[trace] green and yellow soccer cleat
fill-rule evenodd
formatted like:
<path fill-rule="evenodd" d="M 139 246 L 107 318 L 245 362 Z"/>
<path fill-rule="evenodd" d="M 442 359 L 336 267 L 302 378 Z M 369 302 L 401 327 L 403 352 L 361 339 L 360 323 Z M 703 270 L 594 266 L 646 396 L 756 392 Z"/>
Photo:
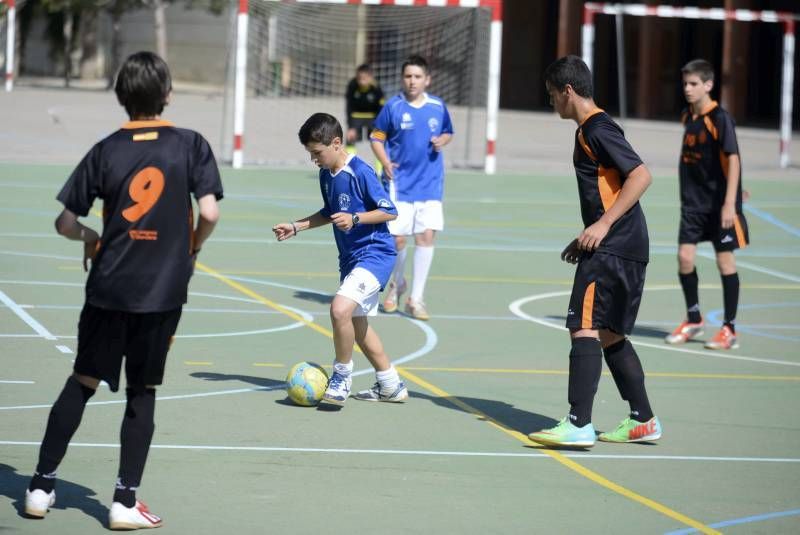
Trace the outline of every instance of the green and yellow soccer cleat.
<path fill-rule="evenodd" d="M 579 428 L 574 425 L 570 422 L 568 417 L 564 417 L 555 427 L 528 434 L 529 439 L 540 444 L 549 446 L 572 447 L 592 447 L 595 443 L 596 436 L 595 431 L 591 423 Z"/>
<path fill-rule="evenodd" d="M 602 433 L 598 437 L 600 441 L 619 443 L 644 442 L 654 441 L 660 438 L 662 434 L 662 430 L 660 422 L 656 416 L 654 416 L 646 422 L 639 422 L 629 417 L 622 421 L 614 431 Z"/>

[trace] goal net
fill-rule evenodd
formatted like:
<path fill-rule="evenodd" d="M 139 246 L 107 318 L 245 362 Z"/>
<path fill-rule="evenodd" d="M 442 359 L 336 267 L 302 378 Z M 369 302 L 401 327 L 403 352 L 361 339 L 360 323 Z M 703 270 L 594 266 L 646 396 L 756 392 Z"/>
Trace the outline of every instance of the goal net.
<path fill-rule="evenodd" d="M 494 9 L 499 9 L 499 3 L 474 0 L 421 2 L 408 0 L 347 2 L 319 1 L 290 2 L 273 0 L 243 0 L 233 25 L 240 41 L 237 48 L 231 41 L 226 90 L 223 147 L 223 157 L 238 167 L 241 163 L 294 164 L 307 161 L 307 155 L 295 136 L 303 122 L 314 112 L 330 112 L 345 126 L 345 90 L 358 65 L 368 63 L 388 99 L 401 90 L 401 64 L 411 54 L 421 54 L 429 62 L 432 81 L 428 93 L 443 97 L 451 114 L 456 134 L 445 152 L 446 161 L 450 166 L 484 168 L 487 154 L 487 111 L 490 101 L 490 43 Z M 371 162 L 373 156 L 365 141 L 357 147 L 360 155 Z"/>

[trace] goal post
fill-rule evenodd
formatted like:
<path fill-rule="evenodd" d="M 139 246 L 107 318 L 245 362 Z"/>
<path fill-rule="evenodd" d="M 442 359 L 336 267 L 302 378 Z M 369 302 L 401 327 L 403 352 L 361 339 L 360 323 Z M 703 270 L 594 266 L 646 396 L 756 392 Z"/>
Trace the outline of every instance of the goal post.
<path fill-rule="evenodd" d="M 240 168 L 245 162 L 295 163 L 300 160 L 289 156 L 298 152 L 295 132 L 307 117 L 318 110 L 332 113 L 344 123 L 345 89 L 360 63 L 369 63 L 387 99 L 401 90 L 401 65 L 408 56 L 419 53 L 429 61 L 432 77 L 430 92 L 443 98 L 453 117 L 456 135 L 447 152 L 448 163 L 458 167 L 479 167 L 489 174 L 495 173 L 502 31 L 502 0 L 239 0 L 231 40 L 226 98 L 223 140 L 223 158 L 231 161 L 234 168 Z M 286 144 L 286 139 L 291 139 L 291 149 Z"/>
<path fill-rule="evenodd" d="M 791 13 L 784 12 L 737 9 L 685 7 L 677 7 L 665 5 L 658 6 L 639 4 L 613 4 L 588 2 L 584 4 L 582 35 L 582 56 L 585 63 L 592 69 L 595 33 L 594 20 L 595 15 L 625 15 L 645 17 L 676 18 L 702 20 L 733 20 L 747 22 L 779 23 L 783 25 L 783 59 L 781 89 L 780 129 L 779 166 L 786 169 L 790 164 L 789 146 L 792 134 L 792 118 L 794 75 L 795 34 L 795 21 L 799 18 Z"/>
<path fill-rule="evenodd" d="M 10 92 L 13 88 L 16 39 L 15 31 L 16 29 L 16 4 L 15 0 L 0 0 L 0 5 L 5 4 L 6 11 L 5 30 L 0 29 L 0 36 L 5 36 L 4 76 L 5 82 L 5 91 Z"/>

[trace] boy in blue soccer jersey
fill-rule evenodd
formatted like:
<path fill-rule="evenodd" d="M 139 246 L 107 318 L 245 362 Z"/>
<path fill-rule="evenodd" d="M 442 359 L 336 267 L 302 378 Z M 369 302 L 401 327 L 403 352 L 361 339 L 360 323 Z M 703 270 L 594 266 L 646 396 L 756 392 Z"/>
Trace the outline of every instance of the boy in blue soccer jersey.
<path fill-rule="evenodd" d="M 566 321 L 571 340 L 568 388 L 569 414 L 554 427 L 529 434 L 530 440 L 549 446 L 592 447 L 597 438 L 591 421 L 593 402 L 599 382 L 604 356 L 622 398 L 630 404 L 630 414 L 613 431 L 601 433 L 598 439 L 609 442 L 633 442 L 654 441 L 661 437 L 662 429 L 658 418 L 653 414 L 645 387 L 645 376 L 638 355 L 626 336 L 633 328 L 642 296 L 646 269 L 649 258 L 649 240 L 646 221 L 638 200 L 652 181 L 650 173 L 625 138 L 621 128 L 593 101 L 592 76 L 587 66 L 578 56 L 566 56 L 556 61 L 545 70 L 544 76 L 551 103 L 561 118 L 574 120 L 578 125 L 574 141 L 573 162 L 576 173 L 584 230 L 562 251 L 561 260 L 577 265 Z"/>
<path fill-rule="evenodd" d="M 710 93 L 713 88 L 714 74 L 712 65 L 707 60 L 695 59 L 682 68 L 684 94 L 689 106 L 681 118 L 685 128 L 679 166 L 681 210 L 678 257 L 680 282 L 686 302 L 687 314 L 685 319 L 664 341 L 669 344 L 681 344 L 703 333 L 704 323 L 700 310 L 698 290 L 699 281 L 694 262 L 698 242 L 711 241 L 714 248 L 723 290 L 724 315 L 722 328 L 704 345 L 709 349 L 734 349 L 738 347 L 735 322 L 738 305 L 740 285 L 734 253 L 736 249 L 745 247 L 749 242 L 748 224 L 742 210 L 741 162 L 733 118 L 712 99 Z"/>
<path fill-rule="evenodd" d="M 353 365 L 352 358 L 353 344 L 357 343 L 376 371 L 377 380 L 373 387 L 355 394 L 356 399 L 369 401 L 402 402 L 408 398 L 408 391 L 384 350 L 381 340 L 368 323 L 367 316 L 377 315 L 379 293 L 387 282 L 394 266 L 395 246 L 385 223 L 396 218 L 397 211 L 371 167 L 358 157 L 347 152 L 344 144 L 342 127 L 335 117 L 325 113 L 316 113 L 305 122 L 299 132 L 299 139 L 311 156 L 312 161 L 321 168 L 319 175 L 323 206 L 318 212 L 293 222 L 276 224 L 272 229 L 279 242 L 294 237 L 301 231 L 332 223 L 335 241 L 339 252 L 340 286 L 331 304 L 330 314 L 334 332 L 335 360 L 331 377 L 321 402 L 342 406 L 350 395 Z"/>
<path fill-rule="evenodd" d="M 407 285 L 404 276 L 406 253 L 406 236 L 414 235 L 415 245 L 411 294 L 405 305 L 405 311 L 416 319 L 428 320 L 429 316 L 423 298 L 425 286 L 433 259 L 435 232 L 443 230 L 442 204 L 444 181 L 444 164 L 441 149 L 452 140 L 453 128 L 449 113 L 443 100 L 424 92 L 430 83 L 428 64 L 424 58 L 415 55 L 408 58 L 402 65 L 403 91 L 385 104 L 375 121 L 370 138 L 373 151 L 383 167 L 383 178 L 388 181 L 391 197 L 397 207 L 398 217 L 387 225 L 395 238 L 397 257 L 383 305 L 384 312 L 394 312 Z"/>
<path fill-rule="evenodd" d="M 217 201 L 224 195 L 219 173 L 210 145 L 199 133 L 173 125 L 159 117 L 171 94 L 171 76 L 165 61 L 151 52 L 139 52 L 126 59 L 117 76 L 115 90 L 119 103 L 124 106 L 131 120 L 111 135 L 94 145 L 70 176 L 57 198 L 65 206 L 55 222 L 57 232 L 68 239 L 82 242 L 84 270 L 92 263 L 86 283 L 86 299 L 78 325 L 77 353 L 73 371 L 51 409 L 36 468 L 25 496 L 25 514 L 41 519 L 55 503 L 56 470 L 66 454 L 70 440 L 80 424 L 85 406 L 103 380 L 114 393 L 119 389 L 121 369 L 124 361 L 127 400 L 120 432 L 119 472 L 109 516 L 110 529 L 160 528 L 162 521 L 136 498 L 153 434 L 156 386 L 162 383 L 168 350 L 177 327 L 198 252 L 214 228 L 219 216 Z M 102 236 L 77 220 L 88 215 L 95 199 L 103 200 L 103 225 Z M 191 196 L 195 197 L 200 213 L 195 228 Z"/>

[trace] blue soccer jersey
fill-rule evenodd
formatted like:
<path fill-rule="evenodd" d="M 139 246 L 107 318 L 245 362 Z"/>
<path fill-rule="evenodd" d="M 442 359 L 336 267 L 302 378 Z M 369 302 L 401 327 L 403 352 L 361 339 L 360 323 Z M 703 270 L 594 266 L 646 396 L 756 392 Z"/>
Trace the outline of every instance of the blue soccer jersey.
<path fill-rule="evenodd" d="M 384 142 L 390 160 L 399 166 L 394 169 L 394 179 L 396 194 L 396 200 L 408 202 L 434 200 L 441 200 L 443 196 L 444 176 L 443 156 L 441 152 L 435 150 L 430 138 L 444 134 L 453 134 L 453 127 L 449 113 L 442 99 L 427 94 L 421 107 L 413 107 L 402 94 L 398 94 L 387 102 L 375 120 L 370 140 Z"/>
<path fill-rule="evenodd" d="M 397 215 L 397 210 L 371 167 L 358 157 L 350 155 L 344 167 L 334 174 L 328 169 L 321 169 L 319 177 L 324 206 L 319 213 L 327 218 L 338 212 L 354 213 L 367 212 L 378 209 L 393 215 Z M 344 279 L 355 267 L 361 267 L 372 273 L 379 280 L 382 290 L 388 281 L 394 266 L 396 254 L 394 240 L 388 230 L 386 223 L 377 224 L 360 224 L 346 232 L 332 226 L 339 253 L 340 280 Z"/>

